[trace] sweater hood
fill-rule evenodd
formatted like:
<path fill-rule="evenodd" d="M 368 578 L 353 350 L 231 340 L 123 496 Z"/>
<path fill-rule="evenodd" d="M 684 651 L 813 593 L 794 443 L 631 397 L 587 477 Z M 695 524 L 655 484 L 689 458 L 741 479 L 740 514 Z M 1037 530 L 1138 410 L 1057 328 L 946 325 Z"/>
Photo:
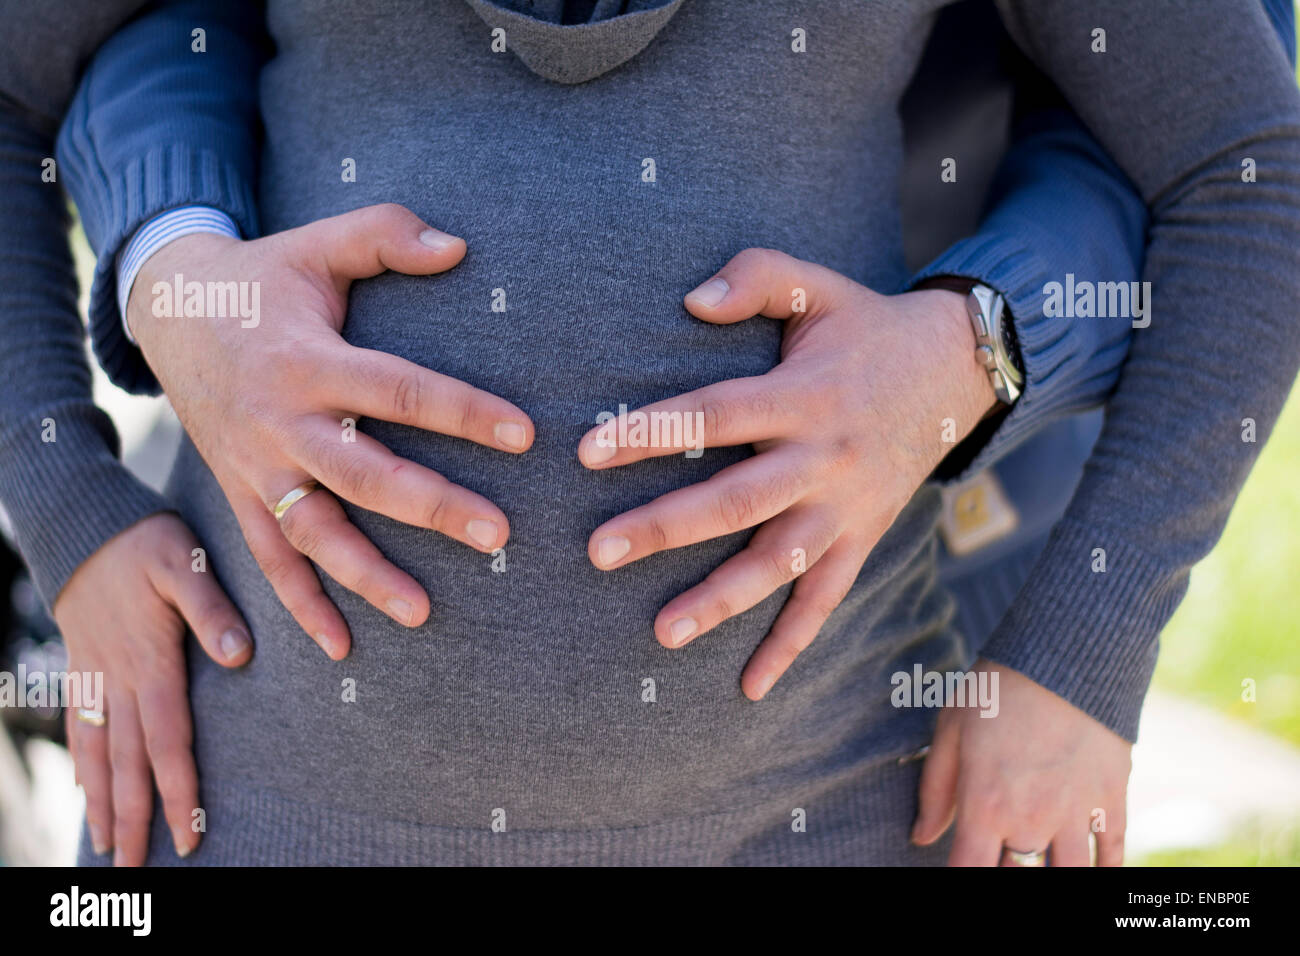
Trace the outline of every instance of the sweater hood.
<path fill-rule="evenodd" d="M 684 0 L 599 0 L 577 3 L 572 0 L 465 0 L 490 27 L 505 29 L 506 46 L 533 72 L 550 81 L 566 84 L 583 83 L 619 67 L 646 48 L 680 8 Z M 573 23 L 574 15 L 585 14 L 586 20 Z"/>

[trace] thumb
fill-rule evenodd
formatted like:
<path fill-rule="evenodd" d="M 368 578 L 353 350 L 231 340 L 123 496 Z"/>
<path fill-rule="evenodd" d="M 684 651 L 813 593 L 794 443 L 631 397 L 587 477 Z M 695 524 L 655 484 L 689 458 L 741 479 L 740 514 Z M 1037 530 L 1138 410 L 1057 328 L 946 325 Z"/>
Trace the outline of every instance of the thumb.
<path fill-rule="evenodd" d="M 160 563 L 148 573 L 154 589 L 162 599 L 174 609 L 189 627 L 204 650 L 213 661 L 225 667 L 232 668 L 244 665 L 252 656 L 253 644 L 243 617 L 212 574 L 193 570 L 193 566 L 182 563 L 171 565 Z"/>
<path fill-rule="evenodd" d="M 824 301 L 847 280 L 831 270 L 772 249 L 750 248 L 739 253 L 711 278 L 685 296 L 684 303 L 688 311 L 696 317 L 713 323 L 730 324 L 759 315 L 775 319 L 801 318 L 812 309 L 815 303 Z"/>
<path fill-rule="evenodd" d="M 467 248 L 464 240 L 431 228 L 410 210 L 398 204 L 387 203 L 370 206 L 318 221 L 290 231 L 294 239 L 305 243 L 305 251 L 323 260 L 326 269 L 334 279 L 352 280 L 372 277 L 388 270 L 414 275 L 429 275 L 450 269 L 462 260 Z"/>
<path fill-rule="evenodd" d="M 952 822 L 955 812 L 955 799 L 959 765 L 960 722 L 950 717 L 951 711 L 945 710 L 941 715 L 929 752 L 925 758 L 919 785 L 919 812 L 911 834 L 912 843 L 924 846 L 936 841 Z"/>

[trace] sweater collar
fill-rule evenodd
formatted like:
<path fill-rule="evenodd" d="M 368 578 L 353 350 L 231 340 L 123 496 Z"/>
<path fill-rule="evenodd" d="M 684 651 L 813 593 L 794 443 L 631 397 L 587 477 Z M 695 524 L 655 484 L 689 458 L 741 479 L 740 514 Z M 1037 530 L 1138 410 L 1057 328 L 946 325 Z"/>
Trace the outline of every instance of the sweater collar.
<path fill-rule="evenodd" d="M 466 0 L 476 13 L 491 27 L 505 29 L 507 47 L 533 72 L 553 82 L 568 84 L 582 83 L 615 69 L 644 50 L 679 9 L 684 0 L 598 0 L 581 3 L 567 0 Z M 571 20 L 575 12 L 586 13 L 591 11 L 583 23 L 564 23 L 567 14 Z"/>

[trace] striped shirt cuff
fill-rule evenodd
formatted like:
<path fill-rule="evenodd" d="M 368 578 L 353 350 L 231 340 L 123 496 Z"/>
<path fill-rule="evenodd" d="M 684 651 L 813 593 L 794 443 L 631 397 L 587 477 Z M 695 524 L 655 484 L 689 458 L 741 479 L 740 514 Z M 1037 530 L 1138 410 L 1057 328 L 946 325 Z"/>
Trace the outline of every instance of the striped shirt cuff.
<path fill-rule="evenodd" d="M 170 210 L 155 217 L 140 227 L 119 254 L 116 260 L 118 305 L 126 338 L 134 345 L 136 342 L 127 323 L 127 305 L 133 283 L 144 262 L 165 245 L 183 236 L 198 233 L 215 233 L 240 239 L 239 229 L 231 217 L 217 209 L 200 205 L 187 205 Z"/>

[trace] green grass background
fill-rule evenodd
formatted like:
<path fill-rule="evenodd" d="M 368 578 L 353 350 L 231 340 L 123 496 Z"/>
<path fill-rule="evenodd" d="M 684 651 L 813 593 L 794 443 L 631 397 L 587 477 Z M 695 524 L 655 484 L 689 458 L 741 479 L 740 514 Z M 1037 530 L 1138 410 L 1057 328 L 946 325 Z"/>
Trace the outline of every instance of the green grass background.
<path fill-rule="evenodd" d="M 1300 744 L 1300 596 L 1300 396 L 1294 392 L 1231 514 L 1224 535 L 1210 555 L 1193 569 L 1188 595 L 1163 634 L 1155 685 L 1197 700 L 1233 718 Z M 1256 703 L 1242 701 L 1242 679 L 1255 680 Z"/>

